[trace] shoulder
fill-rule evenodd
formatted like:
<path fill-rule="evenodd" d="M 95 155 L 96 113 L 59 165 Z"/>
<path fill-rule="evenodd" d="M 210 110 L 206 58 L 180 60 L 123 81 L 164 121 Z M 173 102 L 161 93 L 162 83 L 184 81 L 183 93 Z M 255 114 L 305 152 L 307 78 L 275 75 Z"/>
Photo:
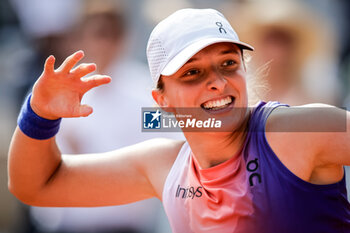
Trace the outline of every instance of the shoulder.
<path fill-rule="evenodd" d="M 330 105 L 317 103 L 290 107 L 282 107 L 274 109 L 269 116 L 267 120 L 265 128 L 267 132 L 287 132 L 302 133 L 325 132 L 335 132 L 341 130 L 343 130 L 346 125 L 346 111 Z"/>
<path fill-rule="evenodd" d="M 346 122 L 346 111 L 337 108 L 329 105 L 316 103 L 314 104 L 310 104 L 298 106 L 276 108 L 271 113 L 266 121 L 265 130 L 269 143 L 276 141 L 281 144 L 285 143 L 297 143 L 301 141 L 306 143 L 308 147 L 316 149 L 319 145 L 322 139 L 331 136 L 331 132 L 345 131 Z"/>
<path fill-rule="evenodd" d="M 138 161 L 140 166 L 147 168 L 150 167 L 154 168 L 156 166 L 161 164 L 165 165 L 169 164 L 171 166 L 185 141 L 162 138 L 154 138 L 125 148 L 126 150 L 130 149 L 134 152 L 129 154 L 134 154 Z"/>
<path fill-rule="evenodd" d="M 171 154 L 177 152 L 181 148 L 185 141 L 181 140 L 177 140 L 165 138 L 152 138 L 154 139 L 147 140 L 138 144 L 134 145 L 143 149 L 144 151 L 153 152 L 153 153 L 149 153 L 150 155 L 154 153 L 154 154 L 158 154 L 163 153 Z"/>
<path fill-rule="evenodd" d="M 265 126 L 268 118 L 270 118 L 271 113 L 275 112 L 278 108 L 284 107 L 288 107 L 288 105 L 280 103 L 276 101 L 272 101 L 266 102 L 261 101 L 252 106 L 250 106 L 250 114 L 251 114 L 249 122 L 249 130 L 254 131 L 260 131 L 260 132 L 265 130 Z"/>
<path fill-rule="evenodd" d="M 162 195 L 163 187 L 167 176 L 179 152 L 184 144 L 184 140 L 177 140 L 162 138 L 156 138 L 141 143 L 137 145 L 142 152 L 143 156 L 139 159 L 143 172 L 145 173 L 155 190 L 159 199 L 161 199 Z"/>
<path fill-rule="evenodd" d="M 308 181 L 314 177 L 315 171 L 321 167 L 327 175 L 335 173 L 339 174 L 339 166 L 323 169 L 324 167 L 328 167 L 333 164 L 342 164 L 337 161 L 333 161 L 329 159 L 335 157 L 330 155 L 339 149 L 339 141 L 343 142 L 346 137 L 340 133 L 346 131 L 346 111 L 329 105 L 316 103 L 318 104 L 309 104 L 300 106 L 276 108 L 270 115 L 267 120 L 265 127 L 265 132 L 266 138 L 270 146 L 277 156 L 286 167 L 299 177 Z M 318 177 L 314 180 L 320 180 Z"/>

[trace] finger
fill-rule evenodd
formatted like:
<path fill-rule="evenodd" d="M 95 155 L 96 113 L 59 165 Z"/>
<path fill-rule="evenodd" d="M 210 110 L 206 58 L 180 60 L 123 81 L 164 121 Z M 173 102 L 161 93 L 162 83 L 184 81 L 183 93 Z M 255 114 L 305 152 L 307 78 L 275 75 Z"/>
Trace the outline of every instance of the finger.
<path fill-rule="evenodd" d="M 93 111 L 92 107 L 91 107 L 87 105 L 80 105 L 76 107 L 75 107 L 73 111 L 73 116 L 71 117 L 85 117 L 91 114 Z"/>
<path fill-rule="evenodd" d="M 46 59 L 44 67 L 44 73 L 49 74 L 55 73 L 54 72 L 55 57 L 52 55 L 51 55 Z"/>
<path fill-rule="evenodd" d="M 86 91 L 87 91 L 95 87 L 105 84 L 109 83 L 111 81 L 111 77 L 110 76 L 102 75 L 95 75 L 85 78 L 82 79 L 82 83 L 83 81 L 86 89 Z"/>
<path fill-rule="evenodd" d="M 84 64 L 81 64 L 72 70 L 71 73 L 72 74 L 77 77 L 80 78 L 96 70 L 96 64 L 92 63 L 86 64 L 87 63 L 82 63 Z"/>
<path fill-rule="evenodd" d="M 78 51 L 66 58 L 62 65 L 59 68 L 59 70 L 65 72 L 65 73 L 69 73 L 72 68 L 84 57 L 84 52 L 81 50 Z"/>

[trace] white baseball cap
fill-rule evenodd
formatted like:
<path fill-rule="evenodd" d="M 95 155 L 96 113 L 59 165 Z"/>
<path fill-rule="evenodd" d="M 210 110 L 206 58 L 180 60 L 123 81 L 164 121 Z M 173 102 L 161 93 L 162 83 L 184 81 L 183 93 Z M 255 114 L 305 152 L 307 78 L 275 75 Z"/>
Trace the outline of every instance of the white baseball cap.
<path fill-rule="evenodd" d="M 169 16 L 159 23 L 153 30 L 150 36 L 147 46 L 147 57 L 153 83 L 156 85 L 161 75 L 171 75 L 177 72 L 188 60 L 202 49 L 212 44 L 223 42 L 231 42 L 237 45 L 243 49 L 253 50 L 253 47 L 240 41 L 237 34 L 223 15 L 219 12 L 213 9 L 190 9 L 185 9 L 179 10 Z"/>

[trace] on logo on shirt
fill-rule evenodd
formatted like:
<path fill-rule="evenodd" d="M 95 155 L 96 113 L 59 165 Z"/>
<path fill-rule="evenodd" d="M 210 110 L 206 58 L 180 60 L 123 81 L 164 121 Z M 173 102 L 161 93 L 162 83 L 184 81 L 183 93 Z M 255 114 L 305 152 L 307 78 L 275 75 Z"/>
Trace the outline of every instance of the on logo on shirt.
<path fill-rule="evenodd" d="M 261 176 L 258 172 L 259 164 L 257 157 L 256 159 L 250 160 L 247 165 L 246 167 L 247 171 L 249 171 L 251 173 L 249 177 L 249 182 L 250 186 L 254 186 L 254 178 L 256 178 L 258 183 L 262 183 Z"/>

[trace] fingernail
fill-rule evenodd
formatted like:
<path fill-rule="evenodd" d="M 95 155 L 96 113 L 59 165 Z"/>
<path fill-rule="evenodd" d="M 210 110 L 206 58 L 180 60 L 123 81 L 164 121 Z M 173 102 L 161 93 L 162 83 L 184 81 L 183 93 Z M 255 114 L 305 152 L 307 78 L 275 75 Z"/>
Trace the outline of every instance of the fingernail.
<path fill-rule="evenodd" d="M 79 58 L 83 56 L 84 56 L 84 52 L 81 50 L 78 51 L 74 53 L 74 58 Z"/>

